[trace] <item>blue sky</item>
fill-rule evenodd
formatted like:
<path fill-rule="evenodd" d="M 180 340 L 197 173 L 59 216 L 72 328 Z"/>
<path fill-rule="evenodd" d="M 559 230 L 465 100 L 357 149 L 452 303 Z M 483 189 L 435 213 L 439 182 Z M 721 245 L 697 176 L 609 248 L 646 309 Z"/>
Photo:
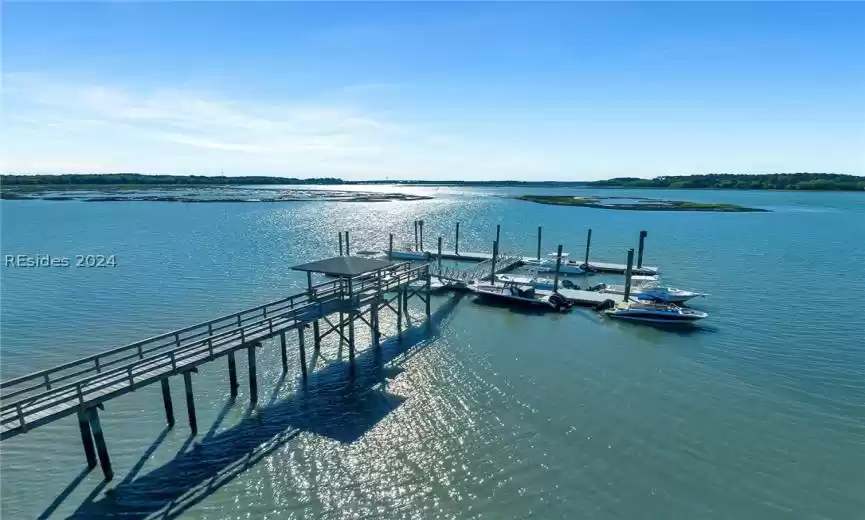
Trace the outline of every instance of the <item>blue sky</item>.
<path fill-rule="evenodd" d="M 865 174 L 865 4 L 857 3 L 276 3 L 5 3 L 2 22 L 5 171 L 18 173 L 129 172 L 242 175 L 337 176 L 345 178 L 518 179 L 582 180 L 612 177 L 719 172 L 744 173 L 814 171 Z"/>

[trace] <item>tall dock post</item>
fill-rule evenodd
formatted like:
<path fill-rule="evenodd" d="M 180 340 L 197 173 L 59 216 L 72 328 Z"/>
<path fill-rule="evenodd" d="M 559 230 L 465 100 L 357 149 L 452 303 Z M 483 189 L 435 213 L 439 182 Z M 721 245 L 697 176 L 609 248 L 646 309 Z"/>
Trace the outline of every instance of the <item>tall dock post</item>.
<path fill-rule="evenodd" d="M 97 459 L 92 436 L 88 413 L 87 411 L 78 411 L 78 417 L 79 427 L 88 467 L 89 469 L 93 469 L 97 464 Z"/>
<path fill-rule="evenodd" d="M 403 301 L 404 296 L 402 287 L 397 287 L 397 330 L 398 334 L 402 334 L 403 310 Z"/>
<path fill-rule="evenodd" d="M 418 251 L 419 246 L 418 235 L 418 230 L 419 226 L 418 224 L 418 220 L 414 220 L 414 251 Z"/>
<path fill-rule="evenodd" d="M 558 291 L 562 253 L 562 246 L 563 245 L 559 244 L 557 250 L 557 256 L 555 273 L 554 278 L 554 292 Z"/>
<path fill-rule="evenodd" d="M 500 235 L 501 225 L 499 224 L 497 224 L 496 229 L 496 242 L 499 243 L 500 239 Z"/>
<path fill-rule="evenodd" d="M 541 260 L 542 240 L 542 226 L 538 226 L 537 241 L 537 260 L 539 261 Z"/>
<path fill-rule="evenodd" d="M 341 230 L 338 234 L 339 240 L 339 256 L 343 256 L 343 238 Z"/>
<path fill-rule="evenodd" d="M 192 434 L 197 434 L 197 424 L 191 377 L 191 371 L 185 371 L 183 373 L 187 406 L 188 417 Z"/>
<path fill-rule="evenodd" d="M 390 233 L 389 238 L 389 239 L 388 260 L 392 261 L 393 257 L 393 233 Z"/>
<path fill-rule="evenodd" d="M 423 242 L 423 230 L 424 222 L 423 220 L 419 220 L 419 241 L 420 251 L 422 252 L 424 251 Z"/>
<path fill-rule="evenodd" d="M 298 334 L 299 350 L 302 376 L 304 380 L 307 379 L 307 369 L 305 349 L 305 340 L 304 327 L 302 324 L 298 329 Z"/>
<path fill-rule="evenodd" d="M 647 236 L 647 231 L 643 230 L 644 231 L 640 231 L 639 238 L 639 245 L 637 261 L 637 267 L 640 268 L 642 267 L 645 239 Z"/>
<path fill-rule="evenodd" d="M 427 322 L 427 326 L 431 325 L 430 321 L 431 313 L 431 277 L 428 266 L 427 268 L 426 273 L 426 283 L 425 285 L 426 289 L 425 300 L 425 307 Z"/>
<path fill-rule="evenodd" d="M 258 398 L 257 372 L 255 350 L 258 344 L 252 344 L 247 348 L 248 354 L 249 376 L 250 398 L 251 403 L 257 403 Z"/>
<path fill-rule="evenodd" d="M 633 248 L 628 250 L 627 265 L 625 276 L 624 301 L 627 303 L 629 299 L 631 287 L 632 271 L 634 256 L 634 252 Z"/>
<path fill-rule="evenodd" d="M 459 255 L 459 239 L 460 223 L 458 222 L 456 223 L 455 244 L 455 249 L 454 251 L 455 255 Z"/>
<path fill-rule="evenodd" d="M 438 252 L 437 263 L 439 276 L 441 276 L 442 262 L 442 237 L 438 237 Z"/>
<path fill-rule="evenodd" d="M 350 256 L 350 249 L 349 236 L 349 232 L 345 230 L 344 234 L 345 238 L 345 242 L 346 256 Z"/>
<path fill-rule="evenodd" d="M 589 268 L 589 258 L 591 242 L 592 232 L 591 227 L 588 231 L 585 255 L 584 268 L 587 272 Z"/>
<path fill-rule="evenodd" d="M 491 263 L 491 285 L 495 285 L 496 276 L 495 278 L 496 270 L 496 261 L 498 253 L 498 241 L 493 242 L 493 249 Z"/>
<path fill-rule="evenodd" d="M 90 427 L 95 443 L 99 461 L 101 467 L 106 481 L 110 481 L 113 477 L 113 471 L 107 449 L 104 436 L 99 418 L 97 409 L 94 407 L 88 409 Z"/>
<path fill-rule="evenodd" d="M 230 386 L 230 394 L 232 399 L 237 397 L 239 384 L 238 384 L 236 364 L 235 355 L 234 351 L 230 351 L 227 356 L 228 358 L 229 380 Z"/>
<path fill-rule="evenodd" d="M 286 337 L 285 332 L 280 333 L 281 353 L 281 358 L 282 362 L 283 374 L 287 373 L 288 369 L 287 353 L 286 342 Z"/>
<path fill-rule="evenodd" d="M 352 307 L 349 311 L 349 319 L 348 323 L 349 329 L 348 340 L 350 369 L 353 374 L 355 370 L 355 330 L 354 325 L 355 319 L 354 310 Z M 349 298 L 354 305 L 352 279 L 348 277 Z"/>
<path fill-rule="evenodd" d="M 317 317 L 313 322 L 314 340 L 314 348 L 317 353 L 320 348 L 321 339 L 320 332 L 319 321 Z M 311 272 L 307 272 L 308 291 L 310 300 L 314 300 L 315 298 L 313 293 L 312 274 Z"/>
<path fill-rule="evenodd" d="M 172 400 L 170 390 L 169 380 L 167 377 L 161 380 L 162 394 L 166 416 L 168 426 L 173 428 L 175 421 Z"/>

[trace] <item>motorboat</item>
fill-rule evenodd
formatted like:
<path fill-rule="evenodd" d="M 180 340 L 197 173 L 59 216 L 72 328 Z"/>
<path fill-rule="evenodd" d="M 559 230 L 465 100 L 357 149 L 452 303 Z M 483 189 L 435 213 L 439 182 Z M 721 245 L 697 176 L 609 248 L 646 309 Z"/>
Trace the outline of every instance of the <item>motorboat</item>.
<path fill-rule="evenodd" d="M 670 287 L 662 286 L 657 276 L 648 276 L 636 275 L 632 277 L 632 284 L 630 295 L 633 299 L 679 304 L 684 303 L 696 297 L 707 296 L 707 293 L 702 293 Z M 602 293 L 611 294 L 624 295 L 625 291 L 625 286 L 616 284 L 606 284 L 602 283 L 589 288 L 591 290 L 595 290 Z"/>
<path fill-rule="evenodd" d="M 514 283 L 520 285 L 530 285 L 536 289 L 547 290 L 553 290 L 555 285 L 554 279 L 535 276 L 525 276 L 509 274 L 500 274 L 496 276 L 496 281 L 504 283 Z M 559 283 L 560 288 L 569 289 L 579 289 L 579 286 L 570 280 L 566 279 L 562 279 Z"/>
<path fill-rule="evenodd" d="M 547 257 L 539 259 L 532 257 L 526 257 L 522 259 L 525 265 L 536 268 L 541 272 L 552 273 L 556 272 L 557 253 L 549 253 Z M 577 275 L 586 273 L 578 262 L 568 259 L 568 253 L 562 253 L 562 259 L 559 268 L 559 273 L 569 275 Z"/>
<path fill-rule="evenodd" d="M 708 317 L 707 313 L 667 303 L 654 302 L 643 300 L 622 302 L 603 310 L 606 315 L 612 318 L 656 323 L 683 324 L 691 323 Z"/>
<path fill-rule="evenodd" d="M 525 305 L 545 307 L 558 311 L 568 311 L 572 305 L 566 298 L 555 292 L 548 295 L 542 295 L 537 293 L 534 287 L 512 282 L 498 284 L 482 283 L 474 283 L 469 286 L 470 290 L 480 297 Z"/>

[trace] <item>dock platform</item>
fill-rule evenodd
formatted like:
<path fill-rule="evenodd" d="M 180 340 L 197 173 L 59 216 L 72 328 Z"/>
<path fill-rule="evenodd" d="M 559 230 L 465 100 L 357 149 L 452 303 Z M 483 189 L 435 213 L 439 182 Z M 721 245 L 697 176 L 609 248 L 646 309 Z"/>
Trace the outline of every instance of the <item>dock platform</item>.
<path fill-rule="evenodd" d="M 616 303 L 620 303 L 624 301 L 623 295 L 601 293 L 593 291 L 560 288 L 558 291 L 559 294 L 567 299 L 572 303 L 576 305 L 587 306 L 593 306 L 598 305 L 607 300 L 611 300 Z M 536 293 L 548 296 L 554 291 L 548 290 L 537 290 Z"/>

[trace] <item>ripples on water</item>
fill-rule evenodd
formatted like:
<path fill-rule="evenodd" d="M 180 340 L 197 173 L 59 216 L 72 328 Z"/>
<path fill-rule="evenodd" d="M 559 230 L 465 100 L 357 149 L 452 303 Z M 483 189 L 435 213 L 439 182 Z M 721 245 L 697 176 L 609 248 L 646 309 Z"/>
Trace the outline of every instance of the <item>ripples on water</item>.
<path fill-rule="evenodd" d="M 424 218 L 427 244 L 443 234 L 447 246 L 455 222 L 461 221 L 461 249 L 489 249 L 498 222 L 502 224 L 503 251 L 534 252 L 536 225 L 544 225 L 545 250 L 560 244 L 579 257 L 586 228 L 592 227 L 595 258 L 621 261 L 641 229 L 649 230 L 646 264 L 660 265 L 668 282 L 712 293 L 697 305 L 711 314 L 704 328 L 678 333 L 605 320 L 588 311 L 542 317 L 445 297 L 434 298 L 434 323 L 360 354 L 357 380 L 351 384 L 339 345 L 327 343 L 306 386 L 300 385 L 296 359 L 284 379 L 275 343 L 259 350 L 260 407 L 249 410 L 243 356 L 238 357 L 241 395 L 231 404 L 223 359 L 204 366 L 194 380 L 200 435 L 189 438 L 180 381 L 172 381 L 177 425 L 166 431 L 158 386 L 107 403 L 102 422 L 117 476 L 105 487 L 98 470 L 87 475 L 74 418 L 66 419 L 2 443 L 3 517 L 76 516 L 239 518 L 623 517 L 630 518 L 861 518 L 865 505 L 865 357 L 857 295 L 865 292 L 862 194 L 663 192 L 660 197 L 764 206 L 776 210 L 766 214 L 698 214 L 622 212 L 534 205 L 490 196 L 508 191 L 385 187 L 433 194 L 433 201 L 380 203 L 211 204 L 2 202 L 3 253 L 117 253 L 119 266 L 112 270 L 3 270 L 3 378 L 18 375 L 295 292 L 304 281 L 288 267 L 336 251 L 336 232 L 349 228 L 354 250 L 387 243 L 388 232 L 408 243 L 413 219 Z M 358 327 L 358 345 L 369 341 L 368 331 Z M 413 309 L 414 323 L 421 326 L 422 308 Z M 384 326 L 392 332 L 395 322 L 385 313 Z"/>

